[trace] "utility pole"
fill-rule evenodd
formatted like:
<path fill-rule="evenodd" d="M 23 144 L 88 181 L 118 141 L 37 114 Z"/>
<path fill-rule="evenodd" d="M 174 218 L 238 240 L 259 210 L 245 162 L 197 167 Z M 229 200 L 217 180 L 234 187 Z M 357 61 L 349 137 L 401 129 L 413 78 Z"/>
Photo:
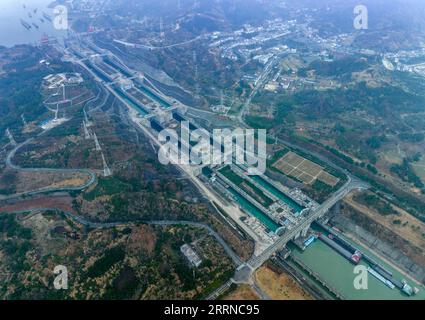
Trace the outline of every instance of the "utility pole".
<path fill-rule="evenodd" d="M 94 137 L 96 151 L 100 151 L 102 150 L 98 140 L 97 136 L 95 132 L 93 132 L 93 139 Z"/>
<path fill-rule="evenodd" d="M 102 158 L 104 170 L 104 177 L 107 177 L 112 175 L 111 171 L 107 164 L 103 153 L 102 154 Z"/>

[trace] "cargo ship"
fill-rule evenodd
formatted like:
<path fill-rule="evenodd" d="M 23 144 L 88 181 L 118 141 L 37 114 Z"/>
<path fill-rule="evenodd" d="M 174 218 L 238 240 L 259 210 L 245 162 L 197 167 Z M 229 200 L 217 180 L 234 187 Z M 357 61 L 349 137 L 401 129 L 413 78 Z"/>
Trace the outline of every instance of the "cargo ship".
<path fill-rule="evenodd" d="M 376 262 L 373 258 L 359 251 L 356 247 L 338 235 L 333 233 L 326 225 L 316 221 L 315 223 L 330 233 L 328 237 L 321 236 L 320 239 L 353 263 L 358 264 L 362 258 L 369 265 L 368 269 L 369 273 L 382 282 L 391 289 L 396 288 L 405 294 L 409 296 L 416 294 L 419 290 L 418 288 L 410 286 L 405 280 L 399 280 L 395 278 L 392 272 Z"/>
<path fill-rule="evenodd" d="M 336 234 L 330 233 L 330 235 L 334 241 L 343 247 L 347 250 L 353 253 L 354 253 L 359 250 L 358 249 L 345 240 L 340 237 Z"/>
<path fill-rule="evenodd" d="M 360 251 L 356 251 L 351 257 L 351 260 L 356 264 L 358 264 L 360 261 L 362 257 L 362 253 Z"/>
<path fill-rule="evenodd" d="M 418 290 L 416 287 L 415 289 L 410 286 L 410 285 L 403 281 L 402 280 L 403 286 L 403 288 L 401 289 L 406 295 L 411 296 L 416 293 L 418 292 Z"/>
<path fill-rule="evenodd" d="M 350 256 L 349 260 L 353 263 L 357 265 L 360 261 L 362 257 L 362 253 L 354 247 L 352 246 L 348 243 L 332 233 L 327 236 L 331 240 L 340 247 L 350 254 Z"/>
<path fill-rule="evenodd" d="M 371 269 L 378 274 L 384 279 L 391 283 L 400 290 L 404 293 L 409 296 L 413 295 L 415 290 L 405 281 L 403 280 L 401 281 L 393 277 L 393 274 L 389 271 L 387 270 L 383 267 L 377 264 L 372 264 Z"/>
<path fill-rule="evenodd" d="M 352 263 L 356 265 L 359 263 L 361 256 L 357 252 L 353 254 L 353 253 L 349 251 L 334 241 L 330 234 L 328 237 L 323 235 L 324 234 L 319 234 L 319 239 L 329 246 L 348 260 Z"/>
<path fill-rule="evenodd" d="M 329 232 L 328 238 L 330 239 L 342 248 L 347 252 L 349 252 L 351 255 L 349 259 L 351 262 L 357 265 L 361 260 L 363 257 L 363 253 L 350 243 L 338 235 L 334 233 L 333 232 L 333 231 L 322 223 L 318 221 L 314 222 L 320 227 L 324 229 Z"/>
<path fill-rule="evenodd" d="M 25 21 L 21 19 L 21 24 L 28 30 L 32 29 L 31 28 L 31 25 Z"/>
<path fill-rule="evenodd" d="M 47 34 L 44 33 L 41 39 L 41 43 L 43 44 L 47 44 L 49 41 L 50 40 Z"/>
<path fill-rule="evenodd" d="M 52 22 L 52 19 L 51 18 L 47 13 L 43 12 L 43 17 L 50 22 Z"/>
<path fill-rule="evenodd" d="M 393 276 L 392 272 L 389 271 L 382 266 L 377 264 L 372 264 L 371 267 L 377 272 L 387 279 L 390 280 Z"/>
<path fill-rule="evenodd" d="M 308 238 L 308 239 L 304 241 L 304 247 L 306 248 L 310 245 L 316 240 L 316 236 L 314 235 L 312 235 L 312 236 Z"/>
<path fill-rule="evenodd" d="M 373 269 L 369 267 L 367 268 L 368 272 L 374 276 L 377 279 L 383 283 L 388 287 L 394 290 L 395 286 L 392 282 L 388 280 Z"/>

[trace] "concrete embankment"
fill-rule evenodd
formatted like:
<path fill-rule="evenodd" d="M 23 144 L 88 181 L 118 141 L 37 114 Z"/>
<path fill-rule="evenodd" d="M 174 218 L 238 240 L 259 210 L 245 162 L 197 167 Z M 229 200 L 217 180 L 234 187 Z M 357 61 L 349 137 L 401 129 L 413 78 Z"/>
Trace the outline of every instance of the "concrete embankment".
<path fill-rule="evenodd" d="M 366 230 L 344 216 L 338 215 L 333 218 L 332 221 L 338 228 L 355 235 L 362 243 L 371 248 L 385 258 L 393 262 L 404 272 L 409 274 L 419 282 L 425 285 L 425 268 L 422 266 L 416 263 L 403 252 L 390 244 L 382 240 L 375 235 Z"/>

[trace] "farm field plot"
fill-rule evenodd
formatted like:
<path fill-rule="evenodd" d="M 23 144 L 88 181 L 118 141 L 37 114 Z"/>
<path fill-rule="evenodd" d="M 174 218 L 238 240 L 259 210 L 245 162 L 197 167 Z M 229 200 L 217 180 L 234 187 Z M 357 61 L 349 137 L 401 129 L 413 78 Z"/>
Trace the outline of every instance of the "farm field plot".
<path fill-rule="evenodd" d="M 293 177 L 307 184 L 313 184 L 317 179 L 324 183 L 332 187 L 338 184 L 340 179 L 335 177 L 324 170 L 324 168 L 317 164 L 309 160 L 304 158 L 293 152 L 289 152 L 274 163 L 272 166 L 286 175 Z"/>
<path fill-rule="evenodd" d="M 333 187 L 334 186 L 336 186 L 340 180 L 341 179 L 337 178 L 330 174 L 325 171 L 321 170 L 323 171 L 319 174 L 318 179 L 323 182 Z"/>

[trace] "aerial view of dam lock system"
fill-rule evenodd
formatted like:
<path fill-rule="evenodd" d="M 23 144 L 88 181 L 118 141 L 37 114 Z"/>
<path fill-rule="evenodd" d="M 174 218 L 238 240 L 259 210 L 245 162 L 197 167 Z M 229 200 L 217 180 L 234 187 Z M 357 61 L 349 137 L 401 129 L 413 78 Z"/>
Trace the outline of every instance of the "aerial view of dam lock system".
<path fill-rule="evenodd" d="M 164 315 L 200 317 L 209 311 L 183 304 L 209 302 L 213 314 L 256 316 L 265 311 L 264 300 L 278 301 L 277 308 L 284 308 L 287 301 L 338 300 L 425 300 L 425 2 L 418 0 L 319 0 L 1 0 L 0 13 L 0 302 L 38 300 L 127 300 L 175 302 L 159 310 Z"/>

